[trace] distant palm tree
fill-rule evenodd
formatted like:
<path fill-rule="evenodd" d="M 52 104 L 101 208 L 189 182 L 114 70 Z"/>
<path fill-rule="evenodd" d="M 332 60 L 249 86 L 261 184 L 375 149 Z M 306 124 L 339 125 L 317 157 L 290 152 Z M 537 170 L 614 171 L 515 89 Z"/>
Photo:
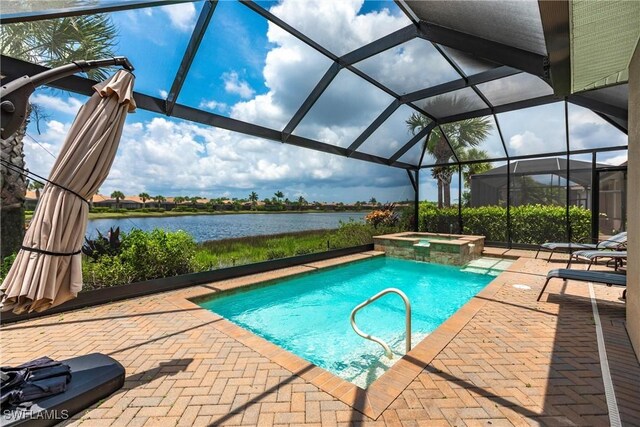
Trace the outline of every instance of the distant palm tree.
<path fill-rule="evenodd" d="M 470 190 L 471 184 L 471 176 L 486 172 L 491 169 L 491 164 L 488 162 L 481 162 L 479 163 L 473 163 L 464 165 L 463 170 L 463 179 L 466 187 Z M 481 160 L 487 160 L 489 157 L 486 151 L 475 148 L 471 148 L 462 151 L 459 155 L 460 161 Z"/>
<path fill-rule="evenodd" d="M 377 206 L 377 201 L 375 197 L 372 197 L 369 202 L 370 204 L 375 206 L 376 204 Z"/>
<path fill-rule="evenodd" d="M 117 31 L 109 15 L 105 14 L 87 15 L 0 25 L 0 54 L 50 67 L 67 64 L 75 60 L 107 58 L 115 56 L 116 37 Z M 0 248 L 0 258 L 18 251 L 24 237 L 25 223 L 23 206 L 27 190 L 26 178 L 22 175 L 2 167 L 2 178 L 1 198 L 2 212 Z M 17 132 L 8 138 L 0 141 L 1 157 L 18 167 L 25 168 L 24 159 L 23 141 L 33 108 L 29 103 L 27 110 L 27 118 Z M 102 79 L 107 75 L 104 69 L 87 70 L 88 77 L 95 79 Z"/>
<path fill-rule="evenodd" d="M 278 191 L 274 193 L 275 197 L 276 197 L 278 202 L 282 201 L 281 200 L 284 196 L 283 192 L 282 191 Z"/>
<path fill-rule="evenodd" d="M 423 144 L 428 152 L 435 160 L 436 166 L 432 168 L 432 176 L 437 179 L 438 191 L 438 207 L 451 206 L 450 184 L 455 168 L 448 164 L 455 159 L 452 147 L 459 159 L 464 158 L 465 150 L 476 148 L 486 139 L 492 129 L 491 121 L 486 117 L 477 117 L 453 123 L 444 124 L 433 129 Z M 431 120 L 423 114 L 413 113 L 406 122 L 409 129 L 414 135 L 431 124 Z M 467 102 L 464 98 L 458 99 L 454 98 L 448 101 L 453 105 L 454 111 L 467 111 L 462 109 Z M 430 108 L 428 102 L 424 107 L 428 112 Z M 446 139 L 442 132 L 446 133 Z"/>
<path fill-rule="evenodd" d="M 174 197 L 174 202 L 176 205 L 184 203 L 187 199 L 186 197 L 180 196 L 176 196 L 178 197 Z"/>
<path fill-rule="evenodd" d="M 251 209 L 254 210 L 256 206 L 257 201 L 259 200 L 258 195 L 255 191 L 252 191 L 249 196 L 249 200 L 251 203 Z"/>
<path fill-rule="evenodd" d="M 138 197 L 142 200 L 143 204 L 143 205 L 146 209 L 146 201 L 150 199 L 151 199 L 151 197 L 148 193 L 144 192 L 143 192 L 138 195 Z"/>
<path fill-rule="evenodd" d="M 120 200 L 125 198 L 125 195 L 120 191 L 113 191 L 110 196 L 111 198 L 116 200 L 116 208 L 119 209 L 120 207 Z"/>
<path fill-rule="evenodd" d="M 299 196 L 298 201 L 299 210 L 302 210 L 303 206 L 307 205 L 307 202 L 303 196 Z"/>
<path fill-rule="evenodd" d="M 158 196 L 153 197 L 153 200 L 157 202 L 157 207 L 160 208 L 162 203 L 166 201 L 166 199 L 165 197 L 161 195 L 156 195 Z"/>

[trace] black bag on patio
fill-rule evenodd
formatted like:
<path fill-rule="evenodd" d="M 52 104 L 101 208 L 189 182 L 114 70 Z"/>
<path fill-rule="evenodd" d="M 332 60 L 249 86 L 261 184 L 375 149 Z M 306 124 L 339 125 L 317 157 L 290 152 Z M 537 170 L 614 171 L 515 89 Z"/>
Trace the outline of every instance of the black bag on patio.
<path fill-rule="evenodd" d="M 27 405 L 32 401 L 45 397 L 61 393 L 67 390 L 67 385 L 71 379 L 71 372 L 69 366 L 53 360 L 47 357 L 42 357 L 15 367 L 0 367 L 0 373 L 2 377 L 2 381 L 0 387 L 0 403 L 2 407 L 10 406 Z"/>

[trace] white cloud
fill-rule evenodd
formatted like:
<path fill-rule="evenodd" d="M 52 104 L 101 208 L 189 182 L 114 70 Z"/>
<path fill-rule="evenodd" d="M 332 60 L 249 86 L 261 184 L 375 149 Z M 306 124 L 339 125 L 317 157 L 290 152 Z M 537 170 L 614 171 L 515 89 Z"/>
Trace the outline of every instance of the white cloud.
<path fill-rule="evenodd" d="M 69 97 L 65 100 L 61 99 L 60 97 L 52 96 L 42 93 L 37 93 L 31 96 L 30 101 L 35 104 L 37 104 L 44 108 L 45 112 L 50 111 L 54 111 L 69 115 L 75 116 L 83 104 L 83 101 L 73 97 Z"/>
<path fill-rule="evenodd" d="M 239 95 L 241 98 L 246 99 L 251 98 L 255 93 L 255 92 L 246 81 L 240 79 L 238 73 L 234 71 L 226 73 L 222 75 L 226 92 Z"/>
<path fill-rule="evenodd" d="M 196 9 L 194 3 L 182 3 L 162 7 L 161 10 L 168 16 L 173 27 L 181 31 L 190 31 L 194 26 L 196 15 Z"/>
<path fill-rule="evenodd" d="M 168 92 L 166 90 L 162 89 L 160 89 L 159 92 L 160 96 L 165 99 L 168 97 Z"/>
<path fill-rule="evenodd" d="M 543 144 L 543 140 L 534 133 L 528 130 L 527 130 L 522 133 L 511 136 L 508 143 L 508 147 L 509 153 L 516 155 L 522 154 L 529 151 L 531 147 L 541 147 Z"/>
<path fill-rule="evenodd" d="M 572 150 L 585 149 L 600 147 L 627 145 L 627 136 L 610 125 L 598 115 L 587 109 L 570 104 L 569 111 L 569 122 L 570 142 Z"/>
<path fill-rule="evenodd" d="M 320 79 L 331 65 L 331 61 L 277 26 L 269 23 L 267 38 L 273 46 L 267 54 L 263 71 L 264 83 L 268 92 L 231 106 L 231 116 L 238 119 L 282 130 Z M 409 24 L 403 14 L 394 15 L 386 9 L 361 15 L 357 14 L 364 3 L 360 0 L 327 0 L 320 2 L 305 2 L 286 0 L 269 9 L 275 15 L 299 29 L 337 54 L 346 53 Z M 392 101 L 388 95 L 346 70 L 342 70 L 299 126 L 295 133 L 307 137 L 346 146 Z M 418 66 L 415 73 L 417 79 L 424 78 L 424 69 Z"/>
<path fill-rule="evenodd" d="M 411 23 L 403 14 L 394 15 L 386 8 L 378 12 L 372 12 L 362 15 L 357 14 L 364 4 L 364 0 L 327 0 L 316 2 L 293 0 L 285 0 L 270 9 L 272 13 L 287 22 L 291 23 L 299 30 L 324 46 L 337 55 L 342 55 L 361 46 L 403 27 Z M 275 42 L 281 42 L 283 37 L 289 38 L 279 27 L 270 24 L 268 34 L 270 41 Z"/>
<path fill-rule="evenodd" d="M 210 100 L 202 99 L 199 105 L 199 108 L 203 109 L 207 109 L 211 111 L 217 111 L 215 110 L 222 112 L 226 111 L 228 109 L 228 105 L 226 103 L 220 102 L 214 100 Z"/>
<path fill-rule="evenodd" d="M 246 191 L 256 190 L 261 195 L 279 189 L 291 194 L 302 188 L 313 188 L 317 198 L 321 200 L 339 199 L 352 200 L 358 196 L 351 189 L 373 184 L 380 186 L 379 191 L 396 187 L 410 187 L 404 171 L 381 166 L 377 169 L 366 163 L 264 140 L 219 129 L 159 117 L 143 123 L 126 124 L 115 162 L 107 180 L 101 188 L 103 192 L 118 190 L 133 193 L 144 191 L 167 195 L 198 193 L 205 196 L 219 196 L 225 194 L 245 195 Z M 403 191 L 389 190 L 390 197 L 394 197 Z"/>
<path fill-rule="evenodd" d="M 28 137 L 23 140 L 26 165 L 29 170 L 39 175 L 46 177 L 49 175 L 50 171 L 70 128 L 70 123 L 64 123 L 54 120 L 50 120 L 43 124 L 43 133 L 33 135 L 33 139 Z"/>
<path fill-rule="evenodd" d="M 603 160 L 600 161 L 600 162 L 608 165 L 615 166 L 621 165 L 622 163 L 627 162 L 628 158 L 628 154 L 625 152 L 624 154 L 614 155 L 616 156 Z"/>

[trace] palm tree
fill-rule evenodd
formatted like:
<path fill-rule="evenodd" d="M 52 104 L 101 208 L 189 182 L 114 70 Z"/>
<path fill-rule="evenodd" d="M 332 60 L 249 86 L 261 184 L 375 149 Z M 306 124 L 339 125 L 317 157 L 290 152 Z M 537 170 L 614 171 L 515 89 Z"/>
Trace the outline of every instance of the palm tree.
<path fill-rule="evenodd" d="M 471 176 L 486 172 L 491 169 L 491 164 L 488 162 L 481 162 L 479 163 L 473 163 L 464 165 L 463 170 L 463 180 L 466 188 L 470 190 L 471 186 Z M 489 157 L 486 151 L 475 148 L 469 148 L 462 151 L 458 154 L 460 161 L 483 160 L 487 160 Z"/>
<path fill-rule="evenodd" d="M 43 189 L 44 185 L 41 182 L 37 181 L 31 181 L 29 184 L 29 190 L 34 191 L 35 191 L 36 195 L 36 199 L 39 200 L 40 196 L 40 190 Z"/>
<path fill-rule="evenodd" d="M 166 199 L 165 197 L 161 195 L 156 195 L 158 196 L 153 197 L 154 201 L 158 202 L 157 203 L 157 207 L 160 208 L 162 203 L 166 201 Z"/>
<path fill-rule="evenodd" d="M 117 30 L 109 16 L 105 14 L 96 14 L 0 25 L 0 54 L 51 67 L 67 64 L 75 60 L 107 58 L 115 56 L 115 51 Z M 24 176 L 2 166 L 1 198 L 2 210 L 0 252 L 0 258 L 18 251 L 23 239 L 25 226 L 24 207 L 27 184 Z M 0 142 L 2 158 L 20 168 L 25 168 L 23 143 L 33 106 L 29 105 L 27 111 L 27 119 L 14 135 Z M 89 78 L 102 79 L 107 76 L 105 70 L 96 69 L 87 71 Z"/>
<path fill-rule="evenodd" d="M 198 201 L 203 197 L 199 196 L 194 196 L 192 197 L 187 197 L 186 199 L 191 203 L 193 207 L 197 207 Z"/>
<path fill-rule="evenodd" d="M 116 200 L 116 208 L 119 209 L 120 207 L 120 200 L 125 198 L 125 196 L 121 191 L 117 191 L 112 192 L 110 197 Z"/>
<path fill-rule="evenodd" d="M 249 196 L 249 200 L 251 203 L 251 209 L 254 210 L 256 205 L 256 203 L 258 200 L 258 194 L 254 191 L 252 191 Z"/>
<path fill-rule="evenodd" d="M 148 193 L 144 192 L 143 192 L 138 195 L 138 197 L 142 200 L 143 204 L 143 205 L 146 209 L 146 201 L 152 198 L 150 196 Z"/>
<path fill-rule="evenodd" d="M 308 203 L 307 202 L 303 196 L 299 196 L 298 201 L 299 210 L 302 210 L 303 206 L 304 206 Z"/>
<path fill-rule="evenodd" d="M 274 193 L 274 194 L 277 199 L 277 200 L 279 204 L 281 200 L 284 196 L 283 192 L 279 191 L 278 191 Z"/>
<path fill-rule="evenodd" d="M 178 197 L 174 197 L 174 203 L 177 205 L 184 203 L 187 199 L 186 197 L 180 196 L 176 196 Z"/>
<path fill-rule="evenodd" d="M 438 208 L 451 206 L 450 185 L 452 176 L 455 170 L 449 163 L 455 158 L 451 149 L 455 150 L 459 159 L 463 158 L 465 150 L 476 148 L 488 136 L 492 129 L 491 121 L 486 117 L 477 117 L 453 123 L 444 124 L 433 129 L 423 143 L 428 153 L 434 157 L 436 165 L 443 165 L 432 167 L 432 177 L 437 179 L 438 189 Z M 413 113 L 406 122 L 411 133 L 415 135 L 431 123 L 429 118 L 419 113 Z M 465 100 L 452 98 L 449 102 L 458 105 L 454 111 L 463 111 Z M 428 103 L 424 109 L 429 110 Z"/>
<path fill-rule="evenodd" d="M 369 202 L 370 204 L 374 206 L 377 205 L 377 201 L 375 197 L 372 197 Z"/>

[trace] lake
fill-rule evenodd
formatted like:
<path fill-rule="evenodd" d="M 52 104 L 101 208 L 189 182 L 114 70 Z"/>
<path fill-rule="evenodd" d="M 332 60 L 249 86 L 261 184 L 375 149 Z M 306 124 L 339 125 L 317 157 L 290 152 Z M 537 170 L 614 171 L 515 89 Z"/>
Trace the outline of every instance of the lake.
<path fill-rule="evenodd" d="M 261 235 L 265 235 L 321 229 L 334 229 L 339 227 L 340 222 L 347 222 L 351 219 L 362 221 L 366 213 L 362 212 L 333 212 L 329 213 L 297 213 L 275 214 L 238 214 L 216 215 L 198 215 L 167 217 L 130 218 L 108 219 L 93 219 L 88 221 L 87 236 L 95 236 L 97 230 L 104 234 L 112 227 L 119 227 L 124 232 L 136 228 L 147 231 L 159 228 L 169 231 L 183 230 L 192 235 L 197 242 Z"/>

